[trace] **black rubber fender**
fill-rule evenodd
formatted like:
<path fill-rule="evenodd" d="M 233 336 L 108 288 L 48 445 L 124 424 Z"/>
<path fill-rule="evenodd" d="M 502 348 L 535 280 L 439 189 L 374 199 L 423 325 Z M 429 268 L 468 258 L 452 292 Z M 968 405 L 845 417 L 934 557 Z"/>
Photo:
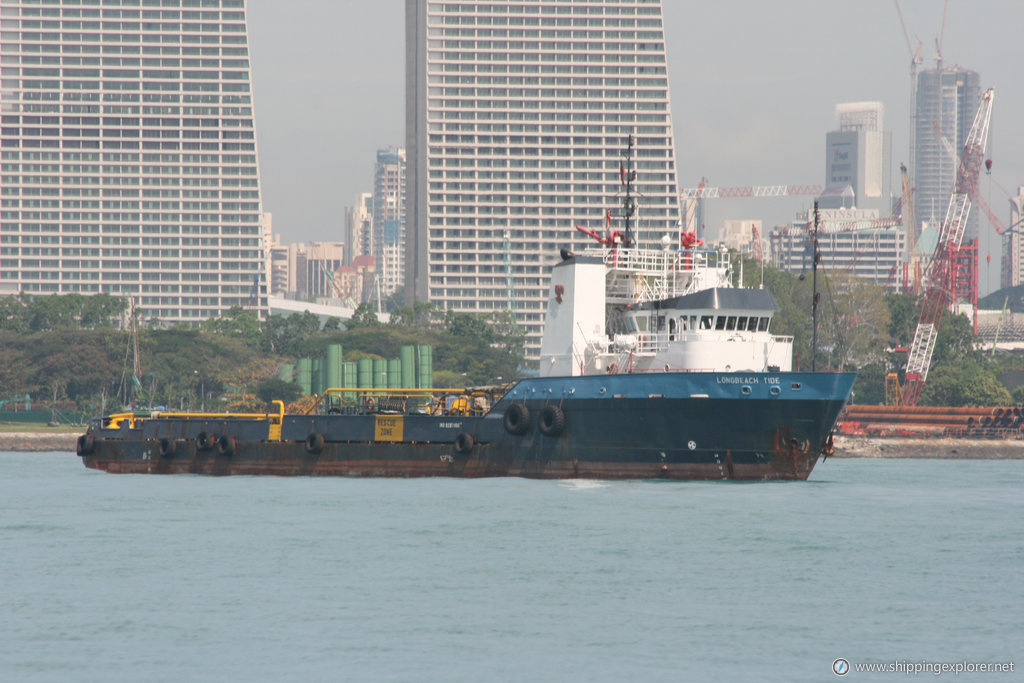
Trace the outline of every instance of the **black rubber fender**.
<path fill-rule="evenodd" d="M 306 452 L 316 454 L 320 453 L 323 449 L 325 441 L 324 437 L 321 433 L 313 432 L 307 436 L 305 443 L 305 448 Z"/>
<path fill-rule="evenodd" d="M 560 407 L 553 405 L 548 405 L 543 408 L 538 419 L 538 425 L 542 434 L 549 437 L 558 437 L 563 431 L 566 424 L 566 419 L 564 413 Z"/>
<path fill-rule="evenodd" d="M 168 437 L 159 438 L 158 448 L 159 454 L 162 457 L 173 457 L 176 452 L 176 441 Z"/>
<path fill-rule="evenodd" d="M 235 451 L 235 440 L 232 436 L 222 435 L 216 441 L 217 447 L 217 451 L 220 455 L 227 456 L 233 455 Z"/>
<path fill-rule="evenodd" d="M 469 454 L 473 450 L 475 443 L 473 436 L 464 432 L 458 435 L 455 440 L 454 445 L 456 452 L 463 454 Z"/>
<path fill-rule="evenodd" d="M 524 434 L 529 429 L 530 423 L 530 409 L 524 404 L 513 403 L 506 409 L 503 420 L 505 429 L 511 434 L 518 435 Z"/>
<path fill-rule="evenodd" d="M 76 453 L 80 456 L 84 456 L 92 453 L 95 447 L 95 438 L 91 433 L 87 433 L 78 437 L 76 445 Z"/>

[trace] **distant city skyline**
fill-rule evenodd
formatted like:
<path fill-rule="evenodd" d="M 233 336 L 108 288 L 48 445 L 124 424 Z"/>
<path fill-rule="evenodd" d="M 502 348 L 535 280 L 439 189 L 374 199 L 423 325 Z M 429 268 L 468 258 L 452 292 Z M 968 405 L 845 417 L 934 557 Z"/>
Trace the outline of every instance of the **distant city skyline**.
<path fill-rule="evenodd" d="M 824 135 L 835 128 L 834 108 L 837 103 L 870 100 L 885 104 L 885 128 L 892 131 L 894 178 L 909 149 L 909 54 L 892 0 L 832 4 L 803 0 L 768 3 L 746 0 L 703 3 L 670 1 L 663 8 L 680 185 L 696 186 L 704 176 L 713 186 L 824 183 Z M 275 226 L 284 242 L 341 239 L 345 205 L 372 188 L 376 149 L 404 143 L 404 2 L 364 4 L 349 0 L 310 0 L 290 4 L 249 0 L 248 13 L 264 209 L 275 214 Z M 1017 35 L 1024 22 L 1024 3 L 1013 0 L 949 1 L 942 51 L 945 63 L 978 71 L 982 89 L 996 88 L 991 140 L 992 175 L 981 177 L 981 188 L 998 217 L 1009 221 L 1009 199 L 1024 180 L 1024 135 L 1013 128 L 1024 113 L 1024 94 L 1016 72 L 1024 60 L 1024 48 Z M 768 226 L 788 221 L 813 200 L 809 197 L 755 200 L 715 200 L 705 213 L 708 225 L 736 218 L 760 219 Z M 934 67 L 935 39 L 942 23 L 942 4 L 933 0 L 900 0 L 913 48 L 921 40 L 922 70 Z M 999 240 L 985 220 L 980 223 L 982 292 L 998 286 Z"/>

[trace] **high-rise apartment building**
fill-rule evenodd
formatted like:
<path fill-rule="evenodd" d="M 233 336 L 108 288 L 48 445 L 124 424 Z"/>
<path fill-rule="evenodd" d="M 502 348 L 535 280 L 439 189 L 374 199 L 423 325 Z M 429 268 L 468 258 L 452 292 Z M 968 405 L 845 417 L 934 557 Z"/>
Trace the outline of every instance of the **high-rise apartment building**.
<path fill-rule="evenodd" d="M 1003 254 L 1000 287 L 1014 287 L 1024 283 L 1024 242 L 1021 232 L 1024 227 L 1024 186 L 1019 186 L 1017 195 L 1010 198 L 1010 219 L 1007 232 L 1003 236 Z"/>
<path fill-rule="evenodd" d="M 915 213 L 918 221 L 926 221 L 938 228 L 945 216 L 957 174 L 957 162 L 943 144 L 940 133 L 946 137 L 958 156 L 961 152 L 973 122 L 981 97 L 980 77 L 978 73 L 957 67 L 945 67 L 918 72 L 917 80 L 915 127 L 915 159 L 912 171 L 915 189 Z M 978 234 L 976 211 L 971 213 L 963 240 L 976 239 Z"/>
<path fill-rule="evenodd" d="M 406 297 L 435 302 L 456 312 L 479 313 L 507 309 L 513 300 L 516 319 L 527 333 L 527 355 L 538 354 L 551 264 L 556 260 L 559 247 L 582 248 L 591 240 L 574 229 L 576 222 L 603 231 L 605 211 L 623 199 L 618 173 L 629 135 L 636 135 L 637 182 L 641 197 L 637 224 L 640 244 L 652 247 L 664 234 L 678 234 L 679 209 L 661 0 L 567 2 L 563 0 L 466 1 L 457 3 L 406 0 L 407 82 L 408 227 Z"/>
<path fill-rule="evenodd" d="M 240 304 L 266 309 L 259 178 L 244 0 L 0 0 L 0 94 L 2 185 L 0 203 L 0 280 L 6 290 L 32 294 L 105 292 L 135 298 L 142 316 L 163 321 L 197 322 Z"/>
<path fill-rule="evenodd" d="M 404 253 L 406 234 L 406 150 L 399 148 L 378 150 L 375 171 L 373 206 L 373 254 L 380 269 L 382 295 L 389 296 L 404 283 Z"/>
<path fill-rule="evenodd" d="M 352 265 L 353 259 L 359 256 L 367 256 L 372 255 L 373 221 L 373 195 L 369 193 L 359 193 L 354 204 L 346 207 L 345 222 L 345 253 L 346 265 Z"/>
<path fill-rule="evenodd" d="M 296 253 L 291 245 L 280 245 L 279 236 L 275 235 L 270 249 L 271 255 L 267 278 L 269 283 L 268 292 L 271 296 L 282 298 L 293 296 L 295 291 Z"/>

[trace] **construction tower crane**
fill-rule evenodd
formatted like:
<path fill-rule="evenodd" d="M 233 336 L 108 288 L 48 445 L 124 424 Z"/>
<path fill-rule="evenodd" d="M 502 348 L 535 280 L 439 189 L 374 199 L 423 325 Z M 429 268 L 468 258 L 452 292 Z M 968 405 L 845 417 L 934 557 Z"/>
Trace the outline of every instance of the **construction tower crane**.
<path fill-rule="evenodd" d="M 696 218 L 698 213 L 703 214 L 703 200 L 707 199 L 730 198 L 759 198 L 810 195 L 819 196 L 822 191 L 822 185 L 776 185 L 754 186 L 712 187 L 707 186 L 707 178 L 702 178 L 697 188 L 682 188 L 679 192 L 679 197 L 685 208 L 683 219 L 684 231 L 697 235 L 698 229 Z"/>
<path fill-rule="evenodd" d="M 928 372 L 934 350 L 935 341 L 945 308 L 950 304 L 950 291 L 954 270 L 951 258 L 960 247 L 978 180 L 988 136 L 994 93 L 993 89 L 988 89 L 982 97 L 960 159 L 956 180 L 939 236 L 935 252 L 925 268 L 925 292 L 919 320 L 908 355 L 906 370 L 906 379 L 902 394 L 904 405 L 914 406 L 918 403 Z"/>
<path fill-rule="evenodd" d="M 921 56 L 922 44 L 919 38 L 916 49 L 912 48 L 910 40 L 898 0 L 894 1 L 907 47 L 911 57 L 910 70 L 910 91 L 909 106 L 910 114 L 909 157 L 910 163 L 915 163 L 915 155 L 916 143 L 915 139 L 916 123 L 916 86 L 918 66 L 924 62 Z M 911 243 L 908 239 L 908 248 Z M 908 175 L 910 171 L 905 171 Z"/>
<path fill-rule="evenodd" d="M 911 252 L 916 245 L 918 237 L 913 197 L 913 191 L 914 191 L 907 166 L 901 163 L 900 165 L 901 177 L 901 208 L 905 233 L 907 250 Z"/>
<path fill-rule="evenodd" d="M 780 185 L 758 186 L 712 187 L 706 187 L 706 179 L 703 179 L 697 188 L 684 188 L 680 190 L 680 198 L 687 199 L 734 198 L 749 197 L 773 197 L 807 195 L 819 195 L 822 191 L 822 185 Z"/>

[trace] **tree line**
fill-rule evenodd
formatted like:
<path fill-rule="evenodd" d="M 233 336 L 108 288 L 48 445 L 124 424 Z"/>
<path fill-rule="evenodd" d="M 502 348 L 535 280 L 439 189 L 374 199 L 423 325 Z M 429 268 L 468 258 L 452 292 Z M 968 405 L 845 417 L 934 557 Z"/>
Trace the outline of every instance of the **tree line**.
<path fill-rule="evenodd" d="M 272 315 L 261 321 L 255 312 L 236 307 L 197 326 L 179 324 L 166 327 L 143 324 L 137 330 L 140 372 L 135 375 L 135 343 L 126 321 L 127 301 L 107 295 L 87 296 L 72 294 L 34 297 L 0 297 L 0 400 L 28 393 L 38 400 L 75 402 L 85 417 L 112 412 L 128 406 L 193 410 L 262 410 L 272 398 L 297 398 L 298 386 L 277 380 L 278 365 L 304 357 L 322 356 L 330 343 L 341 343 L 347 360 L 397 357 L 401 345 L 432 344 L 436 386 L 471 386 L 518 379 L 525 337 L 507 315 L 475 316 L 442 311 L 435 306 L 421 304 L 396 311 L 388 324 L 381 323 L 368 305 L 361 306 L 349 322 L 331 318 L 324 321 L 308 312 L 286 316 Z"/>
<path fill-rule="evenodd" d="M 380 322 L 369 304 L 360 305 L 350 320 L 322 319 L 308 312 L 260 320 L 255 312 L 236 307 L 197 326 L 143 324 L 138 331 L 140 373 L 134 374 L 132 335 L 126 330 L 127 300 L 104 294 L 92 296 L 71 294 L 34 297 L 0 297 L 0 400 L 22 394 L 78 402 L 83 413 L 94 415 L 129 405 L 183 409 L 262 409 L 271 398 L 297 398 L 298 386 L 277 379 L 277 366 L 300 358 L 322 356 L 328 344 L 342 343 L 346 361 L 396 357 L 404 344 L 431 344 L 434 349 L 435 387 L 485 385 L 513 381 L 522 373 L 525 336 L 508 310 L 480 316 L 453 312 L 433 304 L 395 305 L 388 323 Z M 866 404 L 884 403 L 886 374 L 896 373 L 900 379 L 919 314 L 919 300 L 844 273 L 819 271 L 819 344 L 812 356 L 811 280 L 742 259 L 743 285 L 770 289 L 779 305 L 772 332 L 794 337 L 794 367 L 857 371 L 854 402 Z M 921 405 L 1004 405 L 1024 401 L 1024 389 L 1000 380 L 1024 369 L 1020 354 L 982 352 L 965 315 L 945 315 L 940 328 L 931 370 L 921 398 Z"/>
<path fill-rule="evenodd" d="M 902 385 L 908 349 L 912 342 L 920 314 L 920 297 L 894 293 L 885 287 L 847 273 L 819 267 L 819 342 L 814 358 L 818 369 L 852 370 L 858 372 L 853 401 L 862 404 L 881 404 L 885 402 L 885 376 L 894 372 Z M 1014 353 L 991 354 L 984 352 L 967 316 L 946 313 L 940 325 L 929 373 L 920 400 L 920 405 L 1008 405 L 1024 401 L 1024 387 L 1017 386 L 1008 380 L 1016 371 L 1024 370 L 1024 356 Z M 780 306 L 773 325 L 773 333 L 794 336 L 795 367 L 810 369 L 812 356 L 812 278 L 794 275 L 764 264 L 763 269 L 764 286 L 772 292 Z M 743 280 L 745 286 L 759 287 L 763 268 L 756 260 L 743 258 Z"/>

